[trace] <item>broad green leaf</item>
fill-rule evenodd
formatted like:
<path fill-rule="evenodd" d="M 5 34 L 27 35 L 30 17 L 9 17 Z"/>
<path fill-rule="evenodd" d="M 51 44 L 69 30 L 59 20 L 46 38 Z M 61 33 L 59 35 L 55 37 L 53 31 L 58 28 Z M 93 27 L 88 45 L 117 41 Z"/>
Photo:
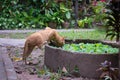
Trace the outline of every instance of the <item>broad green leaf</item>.
<path fill-rule="evenodd" d="M 71 18 L 71 16 L 70 12 L 67 12 L 66 14 L 66 18 L 69 19 Z"/>

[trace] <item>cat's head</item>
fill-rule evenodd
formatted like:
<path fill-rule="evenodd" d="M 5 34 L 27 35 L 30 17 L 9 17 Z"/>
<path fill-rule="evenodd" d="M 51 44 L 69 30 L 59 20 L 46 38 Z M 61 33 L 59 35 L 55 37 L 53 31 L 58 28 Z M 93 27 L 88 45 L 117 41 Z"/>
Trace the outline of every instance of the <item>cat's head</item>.
<path fill-rule="evenodd" d="M 59 47 L 62 47 L 65 43 L 65 38 L 64 37 L 60 37 L 59 40 L 58 40 L 56 45 Z"/>
<path fill-rule="evenodd" d="M 65 38 L 63 37 L 58 37 L 60 38 L 56 40 L 56 39 L 50 41 L 50 45 L 57 46 L 58 47 L 62 47 L 65 43 Z"/>

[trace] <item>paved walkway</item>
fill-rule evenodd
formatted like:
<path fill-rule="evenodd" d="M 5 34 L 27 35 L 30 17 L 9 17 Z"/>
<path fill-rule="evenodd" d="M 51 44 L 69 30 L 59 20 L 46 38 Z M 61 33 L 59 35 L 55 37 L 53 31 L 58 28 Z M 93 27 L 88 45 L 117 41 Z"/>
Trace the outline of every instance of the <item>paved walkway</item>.
<path fill-rule="evenodd" d="M 23 47 L 25 42 L 25 39 L 10 39 L 0 38 L 0 46 L 7 47 L 5 46 L 9 46 L 20 47 Z"/>
<path fill-rule="evenodd" d="M 25 39 L 8 39 L 0 38 L 0 80 L 18 80 L 17 77 L 17 75 L 14 69 L 14 67 L 11 60 L 8 55 L 6 51 L 7 51 L 6 48 L 8 46 L 14 46 L 15 48 L 15 46 L 19 47 L 23 47 L 24 45 Z M 24 31 L 22 32 L 22 30 L 17 31 L 17 30 L 12 31 L 14 30 L 0 30 L 1 35 L 2 34 L 7 33 L 14 33 L 21 32 L 22 33 L 29 32 L 33 32 L 31 31 L 27 30 L 29 31 Z"/>
<path fill-rule="evenodd" d="M 14 68 L 14 67 L 11 60 L 6 52 L 6 48 L 2 47 L 0 47 L 0 80 L 17 80 L 17 76 L 15 71 Z"/>
<path fill-rule="evenodd" d="M 5 66 L 3 61 L 2 52 L 1 53 L 2 50 L 0 48 L 0 79 L 3 80 L 7 80 L 7 75 L 5 70 Z"/>
<path fill-rule="evenodd" d="M 25 39 L 8 39 L 0 38 L 0 80 L 17 80 L 17 75 L 14 69 L 14 67 L 11 60 L 8 55 L 6 51 L 7 51 L 6 48 L 8 46 L 19 47 L 23 47 L 24 45 Z"/>
<path fill-rule="evenodd" d="M 32 32 L 41 31 L 37 29 L 38 30 L 0 30 L 0 34 L 7 33 L 23 33 Z M 94 31 L 96 29 L 57 29 L 57 31 L 61 32 L 64 31 L 62 32 L 67 31 Z"/>

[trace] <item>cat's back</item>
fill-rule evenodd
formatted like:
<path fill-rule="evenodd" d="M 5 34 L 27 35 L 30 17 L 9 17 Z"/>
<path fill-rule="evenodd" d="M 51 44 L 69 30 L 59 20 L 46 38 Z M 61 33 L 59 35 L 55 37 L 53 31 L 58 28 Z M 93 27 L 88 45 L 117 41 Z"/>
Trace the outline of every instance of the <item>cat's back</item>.
<path fill-rule="evenodd" d="M 36 32 L 27 37 L 27 40 L 30 42 L 34 42 L 34 43 L 41 40 L 47 40 L 48 39 L 48 35 L 50 31 L 42 30 L 37 32 Z"/>
<path fill-rule="evenodd" d="M 33 33 L 27 37 L 26 41 L 29 43 L 37 43 L 38 40 L 41 40 L 42 36 L 41 32 L 42 31 Z"/>
<path fill-rule="evenodd" d="M 36 38 L 41 36 L 41 32 L 42 31 L 33 33 L 26 38 Z"/>

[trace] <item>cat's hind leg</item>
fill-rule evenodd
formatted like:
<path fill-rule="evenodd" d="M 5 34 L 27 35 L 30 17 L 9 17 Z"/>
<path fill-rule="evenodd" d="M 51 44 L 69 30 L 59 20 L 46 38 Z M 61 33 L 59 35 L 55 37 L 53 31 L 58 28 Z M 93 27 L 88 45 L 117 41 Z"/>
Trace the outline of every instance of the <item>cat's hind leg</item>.
<path fill-rule="evenodd" d="M 26 58 L 30 55 L 33 50 L 35 46 L 31 45 L 29 45 L 25 46 L 25 47 L 23 55 L 23 60 L 25 63 L 26 65 L 27 63 Z"/>

